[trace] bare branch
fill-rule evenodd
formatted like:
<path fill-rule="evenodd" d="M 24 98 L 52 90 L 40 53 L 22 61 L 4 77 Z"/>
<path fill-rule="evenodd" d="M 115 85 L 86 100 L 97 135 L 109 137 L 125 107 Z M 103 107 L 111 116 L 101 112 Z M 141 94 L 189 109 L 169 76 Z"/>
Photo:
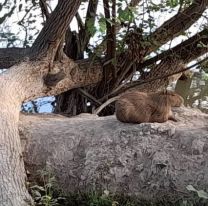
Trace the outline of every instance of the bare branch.
<path fill-rule="evenodd" d="M 129 5 L 129 6 L 134 7 L 138 5 L 141 1 L 142 0 L 131 0 L 130 4 Z"/>
<path fill-rule="evenodd" d="M 106 27 L 107 31 L 106 31 L 107 47 L 107 55 L 106 55 L 108 60 L 112 58 L 112 42 L 113 38 L 112 40 L 111 24 L 106 20 Z M 111 19 L 110 12 L 110 8 L 108 0 L 103 0 L 104 9 L 105 17 L 105 18 L 109 20 Z"/>
<path fill-rule="evenodd" d="M 31 55 L 34 57 L 38 56 L 39 57 L 43 55 L 43 54 L 47 54 L 51 60 L 52 61 L 55 56 L 57 48 L 70 23 L 72 19 L 75 15 L 76 14 L 81 3 L 81 0 L 75 0 L 71 1 L 65 0 L 61 0 L 63 1 L 58 1 L 58 5 L 52 13 L 50 17 L 46 22 L 46 24 L 36 39 L 32 47 L 32 51 Z"/>
<path fill-rule="evenodd" d="M 149 37 L 153 44 L 149 49 L 149 53 L 162 45 L 166 43 L 170 40 L 180 35 L 183 31 L 187 30 L 190 26 L 200 18 L 202 14 L 206 9 L 208 4 L 208 0 L 194 0 L 192 4 L 186 9 L 185 10 L 178 13 L 170 19 L 167 21 L 153 33 Z M 156 42 L 155 44 L 153 43 Z"/>
<path fill-rule="evenodd" d="M 94 111 L 93 114 L 94 114 L 98 115 L 105 107 L 114 102 L 117 100 L 118 100 L 119 97 L 117 96 L 115 97 L 114 97 L 110 99 L 109 99 L 103 104 Z"/>
<path fill-rule="evenodd" d="M 90 100 L 91 100 L 98 105 L 101 105 L 103 103 L 101 102 L 94 97 L 86 91 L 80 88 L 78 90 L 79 92 Z"/>
<path fill-rule="evenodd" d="M 159 60 L 162 60 L 166 58 L 167 57 L 171 57 L 176 58 L 176 57 L 180 59 L 185 63 L 189 63 L 191 61 L 208 52 L 208 48 L 206 46 L 202 46 L 208 44 L 208 30 L 206 29 L 203 30 L 192 37 L 178 45 L 156 56 L 141 63 L 137 69 L 140 69 L 146 67 L 155 63 Z"/>
<path fill-rule="evenodd" d="M 79 14 L 79 12 L 76 13 L 76 18 L 78 25 L 78 27 L 81 29 L 79 30 L 84 30 L 85 29 L 84 24 Z"/>
<path fill-rule="evenodd" d="M 49 18 L 50 14 L 49 9 L 48 11 L 48 7 L 46 1 L 46 0 L 39 0 L 39 4 L 42 12 L 42 15 L 45 16 L 46 20 Z"/>
<path fill-rule="evenodd" d="M 97 8 L 98 4 L 98 0 L 92 0 L 94 1 L 89 1 L 86 17 L 85 25 L 84 28 L 86 28 L 82 31 L 83 35 L 82 37 L 83 43 L 82 50 L 83 52 L 86 48 L 87 44 L 88 44 L 90 39 L 92 36 L 89 31 L 88 28 L 89 24 L 88 26 L 89 21 L 88 23 L 89 19 L 90 20 L 92 25 L 94 25 L 96 17 Z"/>

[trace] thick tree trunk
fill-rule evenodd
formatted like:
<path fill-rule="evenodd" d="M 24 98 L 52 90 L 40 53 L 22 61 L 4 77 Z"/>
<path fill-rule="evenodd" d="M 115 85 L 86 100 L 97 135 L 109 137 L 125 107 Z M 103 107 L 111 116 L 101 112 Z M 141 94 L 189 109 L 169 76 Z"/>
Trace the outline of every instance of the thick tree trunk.
<path fill-rule="evenodd" d="M 26 178 L 22 153 L 21 146 L 18 129 L 19 113 L 20 108 L 21 104 L 23 88 L 21 84 L 23 81 L 24 76 L 21 75 L 21 72 L 15 73 L 16 68 L 13 68 L 0 77 L 0 97 L 1 101 L 0 108 L 0 164 L 0 205 L 5 206 L 23 206 L 32 205 L 32 200 L 26 189 Z"/>
<path fill-rule="evenodd" d="M 180 121 L 176 122 L 169 121 L 165 123 L 124 124 L 116 120 L 114 116 L 104 117 L 99 117 L 92 115 L 81 115 L 74 118 L 66 118 L 62 116 L 54 115 L 26 115 L 21 116 L 20 131 L 24 153 L 24 158 L 27 168 L 34 179 L 37 170 L 44 169 L 47 165 L 55 176 L 59 186 L 65 193 L 80 191 L 86 192 L 93 190 L 102 191 L 106 189 L 113 193 L 133 195 L 144 198 L 153 199 L 165 197 L 169 197 L 175 200 L 184 196 L 189 197 L 190 193 L 186 190 L 186 186 L 190 184 L 199 189 L 204 189 L 208 187 L 208 150 L 207 125 L 208 115 L 202 113 L 198 111 L 185 108 L 178 108 L 176 114 L 176 118 Z"/>
<path fill-rule="evenodd" d="M 65 76 L 62 81 L 58 82 L 55 86 L 50 88 L 45 85 L 43 80 L 49 69 L 48 61 L 41 61 L 31 62 L 27 61 L 11 68 L 0 76 L 0 96 L 1 100 L 0 107 L 0 157 L 1 161 L 0 168 L 0 205 L 11 206 L 22 206 L 31 205 L 32 202 L 25 185 L 25 178 L 26 178 L 22 156 L 20 141 L 18 130 L 19 113 L 22 102 L 43 96 L 54 95 L 72 88 L 76 88 L 81 86 L 85 86 L 95 80 L 100 77 L 95 75 L 92 67 L 90 72 L 85 75 L 85 70 L 80 69 L 70 59 L 66 59 L 56 64 L 65 71 Z"/>
<path fill-rule="evenodd" d="M 20 139 L 18 132 L 19 113 L 21 105 L 24 102 L 39 97 L 51 95 L 56 95 L 69 89 L 85 86 L 87 82 L 90 84 L 94 81 L 86 76 L 95 78 L 97 83 L 97 74 L 94 74 L 93 68 L 90 66 L 90 72 L 86 73 L 84 69 L 80 69 L 73 61 L 63 56 L 60 62 L 54 63 L 54 59 L 61 40 L 69 24 L 76 13 L 82 1 L 78 0 L 74 1 L 63 0 L 58 2 L 58 4 L 51 16 L 46 23 L 29 52 L 29 62 L 28 58 L 23 62 L 19 63 L 0 75 L 0 96 L 1 100 L 0 107 L 0 156 L 1 160 L 0 171 L 0 205 L 5 206 L 27 206 L 33 204 L 32 200 L 26 189 L 25 178 L 26 177 L 24 169 Z M 24 51 L 22 51 L 18 57 L 17 62 L 23 57 Z M 11 52 L 14 50 L 8 50 Z"/>

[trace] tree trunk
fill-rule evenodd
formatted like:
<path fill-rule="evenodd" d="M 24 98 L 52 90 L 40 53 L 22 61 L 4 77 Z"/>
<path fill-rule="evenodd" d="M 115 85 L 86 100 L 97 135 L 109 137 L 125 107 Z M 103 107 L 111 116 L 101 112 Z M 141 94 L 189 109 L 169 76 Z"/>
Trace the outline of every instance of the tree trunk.
<path fill-rule="evenodd" d="M 0 144 L 0 157 L 1 161 L 0 168 L 0 205 L 5 206 L 23 206 L 32 205 L 32 200 L 26 188 L 26 178 L 22 153 L 21 146 L 18 129 L 19 113 L 22 98 L 21 93 L 22 88 L 21 83 L 23 80 L 24 76 L 21 75 L 21 72 L 18 74 L 13 71 L 17 68 L 12 69 L 0 77 L 0 99 L 2 100 L 0 106 Z"/>
<path fill-rule="evenodd" d="M 101 78 L 93 72 L 95 68 L 90 68 L 90 71 L 86 74 L 85 70 L 80 68 L 70 59 L 66 59 L 54 64 L 55 67 L 61 67 L 66 72 L 64 78 L 54 86 L 50 88 L 45 85 L 43 79 L 48 74 L 49 64 L 47 60 L 33 62 L 27 61 L 12 67 L 0 76 L 0 96 L 1 100 L 0 109 L 0 155 L 1 161 L 0 172 L 1 176 L 0 181 L 0 205 L 11 206 L 22 206 L 31 205 L 32 201 L 26 189 L 25 180 L 26 176 L 25 174 L 19 135 L 18 131 L 19 113 L 22 102 L 31 100 L 43 96 L 55 95 L 63 91 L 65 91 L 71 88 L 77 88 L 81 86 L 85 86 L 89 83 L 90 85 L 94 79 L 97 83 L 97 78 Z"/>
<path fill-rule="evenodd" d="M 21 115 L 20 131 L 24 153 L 24 158 L 27 168 L 34 179 L 37 170 L 45 170 L 47 165 L 54 174 L 59 186 L 65 193 L 81 191 L 86 192 L 94 190 L 99 191 L 108 190 L 113 193 L 131 195 L 136 195 L 141 198 L 154 199 L 159 199 L 163 197 L 169 197 L 175 200 L 184 196 L 189 197 L 190 193 L 186 190 L 186 186 L 190 184 L 199 189 L 206 189 L 208 186 L 208 148 L 207 125 L 208 115 L 204 114 L 199 111 L 185 108 L 178 108 L 176 114 L 178 122 L 154 123 L 130 124 L 119 123 L 114 116 L 104 117 L 99 117 L 87 114 L 78 116 L 74 118 L 68 118 L 58 115 Z"/>

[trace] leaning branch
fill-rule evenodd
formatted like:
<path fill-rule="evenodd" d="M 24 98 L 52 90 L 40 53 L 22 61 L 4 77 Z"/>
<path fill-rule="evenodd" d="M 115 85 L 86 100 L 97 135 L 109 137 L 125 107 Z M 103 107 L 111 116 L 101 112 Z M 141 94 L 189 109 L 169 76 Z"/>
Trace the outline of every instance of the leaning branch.
<path fill-rule="evenodd" d="M 61 0 L 63 1 L 58 1 L 58 5 L 57 6 L 50 16 L 50 17 L 46 22 L 46 24 L 36 39 L 32 47 L 31 52 L 32 57 L 36 57 L 37 56 L 42 58 L 42 55 L 47 55 L 52 62 L 54 58 L 58 47 L 62 38 L 66 31 L 72 19 L 75 15 L 76 14 L 81 3 L 81 0 L 71 1 L 65 0 Z"/>
<path fill-rule="evenodd" d="M 50 17 L 50 13 L 48 8 L 46 0 L 39 0 L 39 3 L 41 10 L 43 18 L 45 15 L 46 20 Z"/>
<path fill-rule="evenodd" d="M 98 0 L 92 0 L 94 1 L 89 1 L 89 3 L 87 11 L 85 24 L 84 29 L 80 34 L 82 33 L 84 34 L 83 41 L 82 51 L 84 51 L 86 48 L 87 44 L 88 44 L 90 39 L 92 36 L 92 35 L 89 31 L 88 26 L 89 28 L 89 22 L 90 20 L 90 25 L 94 25 L 96 17 L 97 8 L 98 4 Z"/>
<path fill-rule="evenodd" d="M 178 45 L 156 56 L 145 61 L 139 65 L 138 69 L 144 68 L 153 64 L 160 60 L 163 60 L 168 57 L 177 58 L 175 57 L 179 58 L 185 62 L 183 63 L 188 63 L 193 60 L 206 53 L 208 50 L 206 46 L 208 43 L 208 30 L 206 29 L 203 30 L 192 37 Z"/>
<path fill-rule="evenodd" d="M 95 60 L 94 64 L 90 64 L 92 63 L 88 61 L 77 61 L 77 63 L 74 63 L 71 59 L 65 58 L 62 61 L 54 62 L 54 66 L 55 70 L 60 70 L 64 72 L 64 77 L 54 85 L 48 88 L 42 89 L 39 93 L 35 94 L 28 95 L 27 98 L 25 98 L 24 102 L 26 102 L 34 99 L 39 97 L 56 95 L 69 90 L 69 89 L 73 89 L 97 84 L 100 80 L 101 81 L 103 76 L 102 71 L 102 66 L 100 62 Z"/>
<path fill-rule="evenodd" d="M 181 33 L 182 32 L 186 30 L 195 22 L 202 16 L 202 14 L 206 9 L 208 4 L 208 0 L 195 0 L 188 8 L 183 11 L 178 13 L 159 27 L 155 32 L 151 34 L 149 38 L 152 43 L 151 48 L 149 48 L 149 52 L 150 52 L 161 46 L 166 43 L 170 40 L 180 35 Z M 155 45 L 154 42 L 155 42 L 157 43 Z"/>

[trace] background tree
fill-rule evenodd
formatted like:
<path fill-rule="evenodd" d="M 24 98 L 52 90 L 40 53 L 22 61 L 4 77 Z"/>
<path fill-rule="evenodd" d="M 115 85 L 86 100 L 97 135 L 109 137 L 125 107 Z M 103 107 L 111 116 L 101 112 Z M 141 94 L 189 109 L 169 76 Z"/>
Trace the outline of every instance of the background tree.
<path fill-rule="evenodd" d="M 91 112 L 109 98 L 120 93 L 130 87 L 136 87 L 141 90 L 152 91 L 166 87 L 168 83 L 168 75 L 178 72 L 186 67 L 185 65 L 201 56 L 207 52 L 206 41 L 207 30 L 206 29 L 207 22 L 206 13 L 207 1 L 163 1 L 159 2 L 134 0 L 130 1 L 114 0 L 116 1 L 102 1 L 95 0 L 82 3 L 80 8 L 74 18 L 74 24 L 69 25 L 61 43 L 59 51 L 63 50 L 66 55 L 74 60 L 86 60 L 77 62 L 79 65 L 86 61 L 86 65 L 95 66 L 96 72 L 102 72 L 102 80 L 93 85 L 64 92 L 63 94 L 58 95 L 53 103 L 55 113 L 60 113 L 71 116 L 84 112 Z M 56 1 L 48 1 L 44 0 L 12 2 L 8 0 L 3 3 L 1 8 L 3 12 L 6 7 L 9 9 L 1 19 L 2 25 L 7 26 L 2 28 L 2 34 L 5 39 L 7 48 L 0 50 L 1 58 L 0 63 L 0 67 L 7 68 L 23 58 L 28 52 L 29 47 L 35 39 L 41 28 L 37 23 L 44 25 L 55 5 Z M 15 23 L 19 25 L 20 33 L 10 33 L 9 17 L 11 19 L 15 11 L 20 12 L 22 17 Z M 114 108 L 110 107 L 102 113 L 106 115 L 114 113 Z M 18 45 L 19 41 L 24 48 L 17 48 L 11 47 Z M 24 38 L 20 35 L 24 33 Z M 144 80 L 148 83 L 143 84 Z M 157 18 L 158 14 L 162 16 Z M 166 22 L 162 19 L 168 19 Z M 156 78 L 158 80 L 151 81 Z"/>
<path fill-rule="evenodd" d="M 131 88 L 136 88 L 142 91 L 154 91 L 166 87 L 168 83 L 168 76 L 185 70 L 186 64 L 207 53 L 207 44 L 206 9 L 208 4 L 208 0 L 180 1 L 163 1 L 156 3 L 149 1 L 115 1 L 98 1 L 94 0 L 84 2 L 87 7 L 85 18 L 80 16 L 81 0 L 60 0 L 54 10 L 50 5 L 51 1 L 35 1 L 15 1 L 5 0 L 0 7 L 4 15 L 0 17 L 2 42 L 8 47 L 0 49 L 0 67 L 9 69 L 0 76 L 0 96 L 2 100 L 0 106 L 0 155 L 2 162 L 0 169 L 0 202 L 4 205 L 24 206 L 32 203 L 24 184 L 25 176 L 18 130 L 19 112 L 22 103 L 39 97 L 56 95 L 55 112 L 73 115 L 87 111 L 91 111 L 109 98 Z M 25 33 L 21 48 L 17 46 L 22 37 L 12 33 L 11 28 L 7 26 L 9 19 L 16 11 L 24 13 L 23 17 L 16 22 Z M 183 34 L 187 35 L 183 42 L 164 50 L 162 46 Z M 157 26 L 156 17 L 158 11 L 171 13 L 171 18 Z M 188 29 L 199 20 L 204 23 L 198 29 L 189 36 Z M 79 27 L 76 32 L 71 30 L 70 23 L 74 17 Z M 97 38 L 102 37 L 97 45 L 92 45 L 90 41 L 97 31 Z M 42 28 L 33 26 L 37 21 L 38 14 L 42 16 Z M 103 114 L 111 114 L 113 110 L 109 108 Z M 103 11 L 99 12 L 97 8 L 100 4 Z M 90 108 L 86 106 L 88 102 L 92 103 Z"/>

